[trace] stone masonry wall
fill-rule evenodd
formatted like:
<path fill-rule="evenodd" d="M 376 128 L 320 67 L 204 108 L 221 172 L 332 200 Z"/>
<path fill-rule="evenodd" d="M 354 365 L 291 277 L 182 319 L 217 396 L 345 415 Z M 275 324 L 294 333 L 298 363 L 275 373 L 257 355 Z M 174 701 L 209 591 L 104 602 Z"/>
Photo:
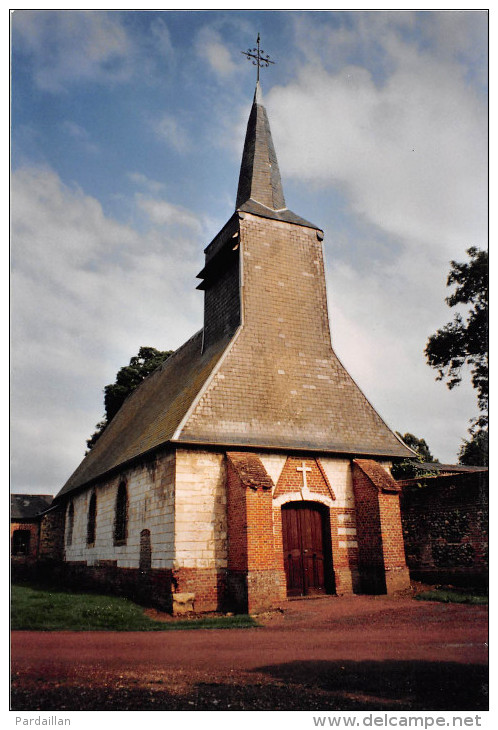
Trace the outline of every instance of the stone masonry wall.
<path fill-rule="evenodd" d="M 151 568 L 172 568 L 174 556 L 174 494 L 175 460 L 174 452 L 157 456 L 125 470 L 119 475 L 97 485 L 94 489 L 88 489 L 72 497 L 74 508 L 74 524 L 71 544 L 68 544 L 68 521 L 66 512 L 65 560 L 91 566 L 101 561 L 115 561 L 118 568 L 139 568 L 140 534 L 143 529 L 149 529 L 151 534 Z M 116 497 L 119 484 L 124 479 L 127 485 L 128 497 L 127 544 L 114 545 L 114 528 Z M 96 537 L 93 545 L 87 545 L 87 529 L 89 501 L 94 490 L 97 498 L 96 525 Z"/>
<path fill-rule="evenodd" d="M 62 506 L 58 509 L 55 509 L 42 516 L 40 522 L 39 549 L 39 557 L 41 560 L 62 561 L 64 552 L 64 544 L 65 512 Z"/>
<path fill-rule="evenodd" d="M 197 611 L 216 611 L 224 606 L 227 565 L 227 533 L 226 466 L 224 453 L 199 450 L 178 449 L 176 453 L 176 500 L 175 555 L 173 575 L 173 591 L 180 595 L 192 594 L 193 608 Z"/>
<path fill-rule="evenodd" d="M 413 578 L 431 583 L 451 583 L 465 586 L 472 585 L 479 586 L 486 585 L 488 580 L 488 500 L 487 473 L 457 474 L 402 482 L 401 510 L 407 563 Z"/>
<path fill-rule="evenodd" d="M 227 544 L 226 472 L 225 457 L 223 453 L 198 450 L 177 449 L 176 462 L 176 485 L 175 568 L 217 568 L 225 569 L 227 565 Z"/>

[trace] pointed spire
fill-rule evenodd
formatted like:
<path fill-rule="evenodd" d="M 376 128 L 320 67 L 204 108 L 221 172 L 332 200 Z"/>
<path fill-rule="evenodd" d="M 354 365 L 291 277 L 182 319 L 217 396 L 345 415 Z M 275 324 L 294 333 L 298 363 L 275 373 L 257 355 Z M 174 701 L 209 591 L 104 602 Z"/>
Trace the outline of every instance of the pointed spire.
<path fill-rule="evenodd" d="M 278 164 L 272 138 L 268 119 L 264 105 L 261 87 L 258 80 L 256 87 L 251 111 L 248 122 L 240 172 L 236 204 L 236 210 L 250 200 L 257 202 L 275 211 L 285 209 L 286 207 Z"/>
<path fill-rule="evenodd" d="M 253 104 L 255 103 L 264 106 L 263 95 L 260 82 L 259 83 L 259 79 L 256 84 L 255 92 L 253 100 Z"/>

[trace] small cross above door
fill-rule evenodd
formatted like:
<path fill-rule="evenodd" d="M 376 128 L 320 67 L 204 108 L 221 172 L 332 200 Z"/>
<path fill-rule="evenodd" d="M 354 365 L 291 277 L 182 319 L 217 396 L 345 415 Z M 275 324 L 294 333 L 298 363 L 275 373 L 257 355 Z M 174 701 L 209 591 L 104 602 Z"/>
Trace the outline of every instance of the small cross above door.
<path fill-rule="evenodd" d="M 297 471 L 302 473 L 303 485 L 301 490 L 301 494 L 303 499 L 309 494 L 309 490 L 307 480 L 307 473 L 312 471 L 312 469 L 306 466 L 306 462 L 303 461 L 301 466 L 296 468 Z"/>

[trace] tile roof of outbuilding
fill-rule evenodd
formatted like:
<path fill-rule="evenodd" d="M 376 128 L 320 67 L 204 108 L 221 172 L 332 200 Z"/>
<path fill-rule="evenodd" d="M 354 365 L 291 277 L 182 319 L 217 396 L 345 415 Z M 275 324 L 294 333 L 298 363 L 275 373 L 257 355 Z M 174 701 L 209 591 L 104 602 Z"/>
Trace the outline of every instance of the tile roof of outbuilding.
<path fill-rule="evenodd" d="M 43 512 L 48 509 L 53 500 L 53 495 L 27 494 L 11 494 L 10 504 L 11 520 L 16 521 L 35 518 Z"/>

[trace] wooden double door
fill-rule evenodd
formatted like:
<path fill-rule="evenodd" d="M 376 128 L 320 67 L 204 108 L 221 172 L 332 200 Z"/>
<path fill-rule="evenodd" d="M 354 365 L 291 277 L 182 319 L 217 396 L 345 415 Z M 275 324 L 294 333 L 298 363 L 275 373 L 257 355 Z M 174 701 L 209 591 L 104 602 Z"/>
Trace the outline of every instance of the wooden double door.
<path fill-rule="evenodd" d="M 310 595 L 329 592 L 331 588 L 330 583 L 330 531 L 327 524 L 328 510 L 321 505 L 310 502 L 293 502 L 282 506 L 282 520 L 284 561 L 287 584 L 287 592 L 289 596 Z"/>

